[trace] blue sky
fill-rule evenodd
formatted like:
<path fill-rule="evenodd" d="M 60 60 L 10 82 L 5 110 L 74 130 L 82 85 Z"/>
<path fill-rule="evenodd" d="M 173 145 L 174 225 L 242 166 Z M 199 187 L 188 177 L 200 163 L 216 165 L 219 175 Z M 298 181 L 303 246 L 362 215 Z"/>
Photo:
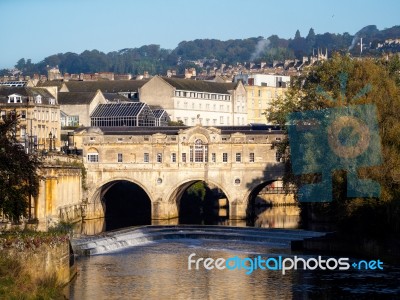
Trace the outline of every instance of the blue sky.
<path fill-rule="evenodd" d="M 159 44 L 162 48 L 173 49 L 182 41 L 206 38 L 223 40 L 275 35 L 285 38 L 292 38 L 298 28 L 302 36 L 306 36 L 312 26 L 317 34 L 326 32 L 355 34 L 358 30 L 367 25 L 377 25 L 378 30 L 400 24 L 399 18 L 400 4 L 399 0 L 361 1 L 342 0 L 328 1 L 307 0 L 299 1 L 290 0 L 282 1 L 256 0 L 247 1 L 227 0 L 139 0 L 0 0 L 0 24 L 1 32 L 0 55 L 0 68 L 13 67 L 20 58 L 31 59 L 35 64 L 51 54 L 70 52 L 80 53 L 86 50 L 96 49 L 105 52 L 151 44 Z"/>

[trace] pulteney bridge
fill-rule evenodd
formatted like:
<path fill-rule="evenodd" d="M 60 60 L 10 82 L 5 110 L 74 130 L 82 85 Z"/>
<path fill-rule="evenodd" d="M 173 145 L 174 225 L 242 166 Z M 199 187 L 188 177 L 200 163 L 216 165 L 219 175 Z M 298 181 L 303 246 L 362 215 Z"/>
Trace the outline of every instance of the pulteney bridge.
<path fill-rule="evenodd" d="M 152 127 L 84 128 L 74 134 L 75 143 L 82 146 L 84 164 L 87 170 L 85 181 L 86 189 L 82 192 L 86 209 L 85 213 L 86 219 L 104 217 L 107 207 L 103 198 L 109 189 L 119 182 L 128 182 L 139 186 L 147 195 L 151 203 L 151 219 L 168 219 L 178 217 L 180 199 L 185 190 L 195 182 L 202 181 L 217 188 L 225 194 L 229 204 L 229 219 L 244 219 L 251 199 L 266 185 L 281 178 L 283 171 L 283 165 L 279 160 L 274 144 L 283 138 L 282 132 L 268 127 L 257 128 L 249 126 L 229 127 L 203 127 L 199 125 L 194 127 Z"/>

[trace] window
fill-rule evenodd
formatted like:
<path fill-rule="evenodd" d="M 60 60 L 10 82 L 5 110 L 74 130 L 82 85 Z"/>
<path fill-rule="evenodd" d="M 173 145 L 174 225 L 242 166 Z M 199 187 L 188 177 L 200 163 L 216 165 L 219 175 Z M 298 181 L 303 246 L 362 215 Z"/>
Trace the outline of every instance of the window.
<path fill-rule="evenodd" d="M 241 162 L 241 153 L 236 153 L 236 162 Z"/>
<path fill-rule="evenodd" d="M 171 159 L 172 163 L 176 163 L 176 153 L 172 153 L 171 155 Z"/>
<path fill-rule="evenodd" d="M 222 116 L 220 116 L 220 124 L 224 124 L 224 117 Z"/>
<path fill-rule="evenodd" d="M 223 153 L 222 161 L 224 162 L 228 162 L 228 153 Z"/>
<path fill-rule="evenodd" d="M 90 163 L 98 162 L 99 161 L 98 157 L 98 153 L 88 153 L 87 157 L 87 161 Z"/>
<path fill-rule="evenodd" d="M 157 163 L 162 163 L 162 153 L 157 153 Z"/>
<path fill-rule="evenodd" d="M 118 153 L 117 157 L 117 161 L 119 162 L 123 162 L 123 157 L 122 153 Z"/>
<path fill-rule="evenodd" d="M 254 162 L 255 161 L 255 157 L 254 153 L 250 153 L 249 156 L 249 160 L 250 162 Z"/>
<path fill-rule="evenodd" d="M 203 144 L 202 140 L 198 139 L 197 139 L 194 146 L 190 146 L 190 161 L 193 162 L 208 162 L 208 146 Z"/>
<path fill-rule="evenodd" d="M 212 153 L 212 162 L 215 163 L 216 161 L 216 153 Z"/>
<path fill-rule="evenodd" d="M 23 110 L 21 112 L 21 119 L 26 119 L 26 112 L 27 111 Z"/>
<path fill-rule="evenodd" d="M 149 163 L 149 153 L 144 153 L 144 161 L 145 163 Z"/>
<path fill-rule="evenodd" d="M 186 163 L 187 160 L 186 153 L 182 153 L 182 162 Z"/>

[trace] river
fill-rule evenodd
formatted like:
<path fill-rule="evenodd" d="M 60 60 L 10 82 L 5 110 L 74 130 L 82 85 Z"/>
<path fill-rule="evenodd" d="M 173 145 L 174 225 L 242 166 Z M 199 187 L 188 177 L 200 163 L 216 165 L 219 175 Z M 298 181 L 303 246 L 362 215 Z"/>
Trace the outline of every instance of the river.
<path fill-rule="evenodd" d="M 271 259 L 300 257 L 304 259 L 317 259 L 320 253 L 305 253 L 292 251 L 287 243 L 293 235 L 303 233 L 297 228 L 295 215 L 283 217 L 280 210 L 275 211 L 267 210 L 262 218 L 255 222 L 256 226 L 265 229 L 250 229 L 261 232 L 267 237 L 263 243 L 249 240 L 232 239 L 232 235 L 239 236 L 247 228 L 225 227 L 229 233 L 212 239 L 203 235 L 194 236 L 186 234 L 182 236 L 175 234 L 162 239 L 148 240 L 140 239 L 141 243 L 98 255 L 77 257 L 78 275 L 66 290 L 66 296 L 71 299 L 244 299 L 328 299 L 353 298 L 362 299 L 383 298 L 396 299 L 400 294 L 400 268 L 388 265 L 383 262 L 383 270 L 359 270 L 351 267 L 347 270 L 304 270 L 300 268 L 296 270 L 290 269 L 286 271 L 260 268 L 249 271 L 249 259 Z M 240 261 L 248 261 L 240 270 L 239 263 L 235 269 L 219 269 L 215 267 L 208 270 L 200 263 L 197 271 L 195 263 L 191 263 L 191 270 L 188 269 L 190 254 L 194 259 L 201 258 L 220 259 Z M 349 258 L 349 264 L 360 260 Z M 208 231 L 202 226 L 198 226 L 202 232 Z M 151 236 L 151 232 L 144 232 L 145 237 Z M 272 227 L 284 228 L 286 223 L 286 229 L 272 229 Z M 182 228 L 177 227 L 177 232 L 182 232 Z M 96 227 L 87 225 L 86 229 Z M 319 259 L 329 259 L 323 256 Z M 243 223 L 235 224 L 245 226 Z"/>

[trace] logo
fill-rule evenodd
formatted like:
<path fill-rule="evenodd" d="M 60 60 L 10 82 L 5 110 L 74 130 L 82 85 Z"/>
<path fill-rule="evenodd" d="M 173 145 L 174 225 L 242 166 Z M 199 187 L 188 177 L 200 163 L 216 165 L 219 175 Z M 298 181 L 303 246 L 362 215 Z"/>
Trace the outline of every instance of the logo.
<path fill-rule="evenodd" d="M 335 258 L 333 257 L 325 258 L 321 256 L 315 257 L 304 258 L 296 256 L 292 257 L 284 257 L 280 256 L 272 257 L 263 257 L 259 255 L 253 258 L 247 257 L 243 258 L 236 256 L 226 258 L 210 258 L 196 257 L 196 253 L 191 253 L 188 257 L 188 270 L 198 270 L 201 268 L 208 270 L 218 269 L 216 270 L 243 270 L 247 276 L 248 275 L 252 274 L 255 270 L 280 271 L 284 276 L 288 270 L 332 270 L 330 271 L 336 270 L 341 271 L 348 270 L 352 268 L 358 270 L 383 270 L 383 262 L 379 260 L 369 260 L 371 261 L 362 260 L 351 263 L 349 258 L 345 257 Z"/>
<path fill-rule="evenodd" d="M 290 113 L 287 119 L 289 140 L 292 162 L 292 168 L 295 175 L 310 174 L 321 174 L 321 182 L 304 185 L 299 189 L 298 195 L 301 202 L 332 202 L 332 173 L 337 170 L 345 170 L 347 174 L 347 197 L 380 197 L 380 184 L 370 179 L 360 179 L 357 173 L 359 168 L 380 165 L 382 161 L 381 149 L 376 106 L 372 103 L 362 105 L 352 105 L 341 107 Z M 344 98 L 347 79 L 346 75 L 340 74 L 342 99 Z M 370 86 L 366 85 L 350 102 L 358 99 L 370 90 Z M 333 102 L 337 102 L 319 87 L 316 92 Z"/>

